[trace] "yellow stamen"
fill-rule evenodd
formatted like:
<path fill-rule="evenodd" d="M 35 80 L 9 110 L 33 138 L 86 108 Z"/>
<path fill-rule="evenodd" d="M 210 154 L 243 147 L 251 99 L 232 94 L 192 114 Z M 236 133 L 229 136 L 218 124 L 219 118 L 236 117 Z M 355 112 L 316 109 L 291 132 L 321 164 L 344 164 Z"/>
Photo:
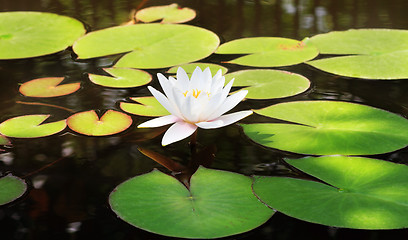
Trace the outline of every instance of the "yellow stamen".
<path fill-rule="evenodd" d="M 188 89 L 187 91 L 182 94 L 186 97 L 188 93 Z"/>
<path fill-rule="evenodd" d="M 201 91 L 200 89 L 200 91 L 196 89 L 194 90 L 193 91 L 193 96 L 196 98 L 200 95 Z"/>

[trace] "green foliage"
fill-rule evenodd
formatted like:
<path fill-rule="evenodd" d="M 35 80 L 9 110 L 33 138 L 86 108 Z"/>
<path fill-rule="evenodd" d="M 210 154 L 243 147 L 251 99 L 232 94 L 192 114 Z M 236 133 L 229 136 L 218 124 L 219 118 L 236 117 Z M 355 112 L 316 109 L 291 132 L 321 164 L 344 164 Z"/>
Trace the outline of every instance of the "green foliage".
<path fill-rule="evenodd" d="M 71 18 L 50 13 L 34 12 L 4 12 L 0 14 L 1 29 L 0 27 L 0 59 L 10 59 L 27 58 L 45 55 L 61 51 L 75 43 L 73 42 L 85 33 L 85 29 L 81 22 Z"/>
<path fill-rule="evenodd" d="M 180 182 L 174 178 L 156 170 L 147 174 L 135 177 L 119 185 L 111 194 L 109 200 L 112 209 L 123 220 L 137 227 L 156 233 L 168 236 L 187 238 L 216 238 L 241 233 L 259 226 L 271 217 L 274 212 L 256 199 L 251 190 L 252 181 L 249 177 L 229 172 L 206 169 L 202 167 L 191 177 L 190 191 Z"/>
<path fill-rule="evenodd" d="M 62 77 L 51 77 L 47 78 L 41 78 L 32 80 L 24 83 L 20 86 L 19 90 L 24 96 L 33 97 L 53 97 L 67 95 L 72 93 L 76 91 L 80 88 L 80 83 L 73 83 L 60 85 L 64 78 Z"/>
<path fill-rule="evenodd" d="M 52 135 L 60 132 L 66 128 L 66 120 L 62 120 L 55 122 L 41 124 L 51 115 L 43 115 L 37 114 L 39 115 L 28 115 L 16 117 L 9 119 L 5 121 L 0 124 L 0 133 L 8 137 L 23 138 L 31 138 L 42 137 Z"/>
<path fill-rule="evenodd" d="M 150 82 L 152 78 L 150 74 L 142 70 L 127 68 L 104 68 L 104 72 L 105 71 L 115 77 L 104 76 L 93 74 L 89 74 L 89 77 L 92 82 L 99 85 L 107 87 L 120 88 L 125 88 L 138 87 L 146 84 Z"/>
<path fill-rule="evenodd" d="M 383 110 L 362 105 L 344 102 L 328 101 L 300 101 L 277 104 L 260 110 L 255 110 L 256 113 L 269 117 L 290 122 L 288 123 L 279 123 L 243 124 L 245 134 L 254 141 L 265 146 L 282 150 L 303 154 L 326 155 L 340 154 L 349 155 L 364 155 L 377 154 L 389 152 L 402 148 L 408 145 L 408 120 L 402 117 Z"/>
<path fill-rule="evenodd" d="M 227 82 L 234 78 L 234 82 L 233 86 L 245 87 L 244 89 L 249 90 L 246 98 L 251 99 L 264 99 L 279 98 L 291 96 L 301 93 L 305 91 L 310 87 L 310 83 L 308 79 L 302 76 L 297 74 L 284 71 L 272 70 L 242 70 L 225 75 L 226 81 Z"/>
<path fill-rule="evenodd" d="M 148 22 L 153 22 L 162 19 L 161 23 L 183 23 L 191 20 L 195 18 L 196 13 L 193 9 L 187 8 L 179 8 L 178 4 L 173 3 L 169 5 L 163 6 L 156 6 L 143 9 L 137 12 L 135 16 L 137 21 Z"/>
<path fill-rule="evenodd" d="M 120 107 L 123 111 L 136 115 L 146 116 L 153 117 L 168 115 L 170 115 L 170 113 L 153 97 L 134 97 L 129 99 L 139 103 L 136 103 L 120 102 Z"/>
<path fill-rule="evenodd" d="M 13 201 L 20 197 L 26 192 L 27 188 L 27 186 L 24 180 L 10 174 L 8 175 L 0 178 L 0 205 L 3 205 Z"/>
<path fill-rule="evenodd" d="M 392 229 L 408 227 L 408 221 L 406 217 L 408 213 L 408 166 L 388 162 L 375 159 L 356 157 L 334 156 L 318 157 L 311 157 L 286 161 L 291 165 L 323 181 L 325 183 L 299 179 L 280 177 L 256 177 L 253 187 L 255 193 L 260 199 L 271 207 L 287 215 L 307 221 L 331 226 L 364 229 Z"/>

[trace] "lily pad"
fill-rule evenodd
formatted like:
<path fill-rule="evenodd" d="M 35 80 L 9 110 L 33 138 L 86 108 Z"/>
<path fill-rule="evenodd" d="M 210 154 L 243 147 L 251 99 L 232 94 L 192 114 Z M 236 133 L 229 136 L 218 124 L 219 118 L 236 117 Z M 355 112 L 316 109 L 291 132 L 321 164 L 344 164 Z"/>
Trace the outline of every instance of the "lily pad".
<path fill-rule="evenodd" d="M 301 41 L 299 41 L 292 39 L 273 37 L 255 37 L 251 38 L 246 38 L 234 40 L 223 44 L 219 47 L 216 53 L 219 54 L 250 54 L 227 62 L 241 65 L 259 67 L 273 67 L 295 65 L 315 58 L 319 53 L 316 47 L 313 46 L 308 39 Z"/>
<path fill-rule="evenodd" d="M 144 71 L 136 69 L 126 68 L 104 68 L 103 70 L 115 77 L 104 76 L 93 74 L 89 74 L 90 80 L 95 84 L 107 87 L 122 88 L 128 88 L 141 86 L 146 84 L 150 82 L 152 78 L 150 74 Z"/>
<path fill-rule="evenodd" d="M 206 169 L 201 166 L 191 178 L 190 191 L 176 179 L 157 170 L 128 180 L 116 187 L 109 197 L 109 201 L 112 209 L 120 218 L 134 226 L 145 230 L 163 235 L 181 238 L 216 238 L 246 232 L 262 224 L 270 218 L 274 212 L 256 199 L 251 190 L 251 178 L 235 173 Z"/>
<path fill-rule="evenodd" d="M 193 9 L 187 8 L 181 8 L 175 3 L 169 5 L 163 6 L 156 6 L 143 9 L 137 12 L 135 16 L 137 21 L 148 22 L 153 22 L 162 19 L 161 23 L 182 23 L 187 22 L 195 18 L 196 13 Z"/>
<path fill-rule="evenodd" d="M 30 115 L 20 116 L 9 119 L 5 121 L 0 124 L 0 133 L 5 136 L 9 137 L 22 138 L 31 138 L 42 137 L 52 135 L 60 132 L 66 128 L 66 119 L 54 122 L 41 124 L 51 115 L 43 115 L 39 114 L 37 115 Z"/>
<path fill-rule="evenodd" d="M 10 174 L 8 175 L 0 178 L 0 205 L 3 205 L 13 201 L 20 197 L 25 193 L 27 189 L 27 185 L 23 179 L 17 177 Z"/>
<path fill-rule="evenodd" d="M 129 52 L 121 58 L 115 65 L 115 67 L 145 68 L 149 69 L 154 68 L 164 68 L 195 61 L 207 57 L 215 51 L 219 44 L 219 39 L 217 35 L 210 31 L 202 28 L 186 25 L 172 24 L 140 24 L 114 27 L 92 32 L 79 39 L 72 47 L 80 59 L 85 59 Z"/>
<path fill-rule="evenodd" d="M 324 34 L 320 34 L 313 37 L 309 40 L 324 54 L 340 54 L 345 55 L 352 54 L 349 56 L 331 57 L 308 62 L 308 64 L 321 70 L 331 73 L 343 76 L 368 79 L 381 79 L 388 80 L 408 78 L 408 71 L 407 67 L 408 61 L 408 31 L 404 30 L 376 29 L 358 29 L 360 30 L 336 31 Z"/>
<path fill-rule="evenodd" d="M 33 97 L 53 97 L 67 95 L 72 93 L 76 91 L 80 88 L 80 83 L 74 83 L 58 85 L 63 81 L 64 77 L 50 77 L 48 78 L 41 78 L 32 80 L 24 83 L 20 86 L 19 90 L 24 96 Z"/>
<path fill-rule="evenodd" d="M 74 131 L 85 135 L 92 136 L 103 136 L 115 134 L 123 131 L 127 129 L 131 126 L 132 122 L 132 118 L 126 114 L 112 110 L 106 111 L 100 119 L 94 110 L 88 111 L 77 113 L 69 117 L 67 120 L 68 127 Z"/>
<path fill-rule="evenodd" d="M 246 98 L 251 99 L 264 99 L 279 98 L 291 96 L 301 93 L 305 91 L 310 87 L 310 83 L 308 79 L 298 74 L 293 73 L 284 71 L 272 70 L 242 70 L 225 75 L 226 81 L 227 82 L 234 78 L 234 82 L 233 86 L 245 87 L 244 89 L 248 90 L 248 95 L 247 93 Z"/>
<path fill-rule="evenodd" d="M 136 103 L 120 102 L 120 107 L 123 111 L 136 115 L 154 117 L 167 115 L 171 114 L 157 101 L 157 99 L 153 97 L 133 97 L 129 99 L 139 103 Z"/>
<path fill-rule="evenodd" d="M 408 171 L 408 166 L 369 158 L 337 156 L 327 156 L 318 158 L 312 157 L 286 161 L 291 165 L 321 180 L 326 183 L 283 177 L 256 177 L 253 186 L 254 192 L 260 199 L 271 207 L 285 214 L 305 221 L 338 227 L 365 229 L 395 229 L 408 227 Z"/>
<path fill-rule="evenodd" d="M 221 69 L 223 76 L 228 70 L 227 68 L 217 64 L 207 63 L 188 63 L 190 64 L 185 64 L 173 67 L 168 70 L 167 73 L 177 73 L 177 69 L 180 67 L 181 67 L 185 70 L 188 75 L 191 75 L 197 67 L 200 67 L 200 69 L 205 69 L 208 67 L 213 74 L 214 75 L 217 71 Z"/>
<path fill-rule="evenodd" d="M 242 124 L 245 133 L 249 138 L 258 143 L 265 146 L 295 153 L 319 155 L 331 155 L 335 154 L 352 155 L 364 155 L 379 154 L 394 151 L 408 145 L 408 120 L 395 114 L 379 109 L 363 105 L 345 102 L 329 101 L 299 101 L 278 104 L 259 110 L 254 111 L 261 115 L 290 122 L 287 123 Z"/>
<path fill-rule="evenodd" d="M 49 54 L 61 51 L 74 43 L 74 41 L 84 34 L 85 30 L 83 24 L 75 19 L 50 13 L 34 12 L 4 12 L 0 14 L 0 21 L 2 25 L 0 32 L 0 59 L 13 59 L 35 57 Z"/>

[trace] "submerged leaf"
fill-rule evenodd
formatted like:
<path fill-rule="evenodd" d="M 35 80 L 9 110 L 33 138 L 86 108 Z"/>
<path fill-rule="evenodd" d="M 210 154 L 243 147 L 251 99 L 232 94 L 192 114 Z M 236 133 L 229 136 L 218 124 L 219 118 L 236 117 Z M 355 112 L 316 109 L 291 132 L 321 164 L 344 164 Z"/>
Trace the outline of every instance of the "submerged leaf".
<path fill-rule="evenodd" d="M 92 82 L 99 85 L 107 87 L 122 88 L 128 88 L 141 86 L 146 84 L 150 82 L 152 78 L 150 74 L 142 70 L 127 68 L 104 68 L 103 70 L 115 77 L 104 76 L 93 74 L 89 74 L 89 77 Z"/>
<path fill-rule="evenodd" d="M 42 137 L 52 135 L 60 132 L 65 129 L 66 125 L 66 120 L 62 120 L 55 122 L 41 124 L 51 115 L 26 115 L 12 118 L 5 121 L 0 124 L 0 133 L 8 137 L 25 138 L 29 138 Z"/>
<path fill-rule="evenodd" d="M 163 6 L 156 6 L 143 9 L 137 12 L 135 16 L 137 21 L 148 22 L 153 22 L 162 19 L 161 23 L 181 23 L 189 21 L 195 18 L 196 13 L 193 9 L 187 8 L 181 8 L 175 3 L 169 5 Z"/>
<path fill-rule="evenodd" d="M 3 205 L 13 201 L 20 197 L 25 193 L 27 189 L 27 185 L 23 179 L 17 177 L 10 174 L 8 175 L 0 178 L 0 205 Z"/>
<path fill-rule="evenodd" d="M 152 97 L 133 97 L 129 99 L 139 103 L 136 103 L 120 102 L 120 107 L 123 111 L 136 115 L 154 117 L 167 115 L 171 114 L 158 102 L 156 98 Z"/>
<path fill-rule="evenodd" d="M 80 88 L 80 83 L 76 83 L 64 84 L 60 85 L 64 78 L 62 77 L 51 77 L 49 78 L 41 78 L 32 80 L 24 83 L 20 86 L 19 90 L 24 96 L 33 97 L 53 97 L 67 95 L 72 93 L 76 91 Z"/>

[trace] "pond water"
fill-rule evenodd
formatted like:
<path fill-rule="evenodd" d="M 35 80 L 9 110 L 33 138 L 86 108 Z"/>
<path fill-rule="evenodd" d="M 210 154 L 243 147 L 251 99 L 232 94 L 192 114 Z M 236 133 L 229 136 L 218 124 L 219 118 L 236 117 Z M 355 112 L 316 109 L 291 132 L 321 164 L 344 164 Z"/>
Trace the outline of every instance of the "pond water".
<path fill-rule="evenodd" d="M 123 133 L 109 137 L 88 137 L 67 130 L 61 135 L 26 140 L 13 138 L 12 146 L 0 154 L 0 172 L 11 172 L 26 179 L 30 184 L 30 191 L 21 199 L 0 209 L 0 239 L 164 239 L 168 238 L 135 228 L 117 218 L 110 208 L 108 202 L 109 193 L 119 184 L 127 179 L 150 171 L 155 168 L 166 171 L 163 167 L 139 152 L 138 147 L 145 147 L 182 162 L 189 158 L 188 140 L 163 148 L 160 143 L 161 136 L 148 140 L 136 126 L 149 118 L 135 117 L 133 126 Z M 222 42 L 244 37 L 263 36 L 285 37 L 299 40 L 324 32 L 354 28 L 381 28 L 408 29 L 408 2 L 404 0 L 341 0 L 320 1 L 316 0 L 217 0 L 173 1 L 143 1 L 144 7 L 174 3 L 197 10 L 197 18 L 190 23 L 213 31 L 220 37 Z M 52 114 L 52 119 L 63 119 L 75 112 L 93 109 L 120 109 L 118 103 L 132 96 L 150 95 L 145 86 L 126 90 L 100 87 L 91 83 L 85 73 L 101 73 L 101 67 L 110 67 L 116 58 L 109 57 L 80 61 L 74 60 L 71 49 L 47 56 L 20 60 L 0 60 L 1 91 L 0 98 L 0 121 L 19 115 L 39 113 Z M 239 109 L 259 108 L 282 102 L 310 99 L 340 100 L 359 103 L 383 109 L 408 117 L 408 80 L 372 81 L 334 76 L 312 68 L 304 63 L 294 66 L 277 68 L 301 74 L 311 80 L 312 86 L 308 91 L 293 97 L 271 100 L 254 100 L 240 104 Z M 198 142 L 204 146 L 216 146 L 217 152 L 211 168 L 226 170 L 247 175 L 287 175 L 289 171 L 282 158 L 296 158 L 304 156 L 257 146 L 242 134 L 238 125 L 224 128 L 198 132 Z M 130 12 L 139 7 L 142 1 L 119 0 L 115 1 L 105 0 L 0 0 L 0 11 L 11 11 L 24 10 L 50 12 L 73 17 L 83 22 L 90 31 L 115 26 L 128 21 Z M 227 239 L 297 239 L 311 237 L 315 239 L 343 239 L 347 237 L 362 239 L 408 238 L 408 230 L 376 231 L 343 229 L 308 223 L 277 213 L 268 222 L 254 230 Z M 51 76 L 65 77 L 71 82 L 82 81 L 81 91 L 68 96 L 44 100 L 30 99 L 19 94 L 18 85 L 32 79 Z M 375 158 L 401 163 L 408 163 L 408 150 L 405 148 L 395 152 L 375 156 Z M 206 61 L 217 62 L 229 60 L 231 56 L 212 55 Z M 230 72 L 249 68 L 227 63 Z M 262 117 L 252 116 L 243 122 L 263 121 Z M 148 70 L 155 77 L 162 70 Z M 43 104 L 26 104 L 30 102 L 47 103 L 55 107 Z M 54 106 L 63 106 L 66 110 Z"/>

